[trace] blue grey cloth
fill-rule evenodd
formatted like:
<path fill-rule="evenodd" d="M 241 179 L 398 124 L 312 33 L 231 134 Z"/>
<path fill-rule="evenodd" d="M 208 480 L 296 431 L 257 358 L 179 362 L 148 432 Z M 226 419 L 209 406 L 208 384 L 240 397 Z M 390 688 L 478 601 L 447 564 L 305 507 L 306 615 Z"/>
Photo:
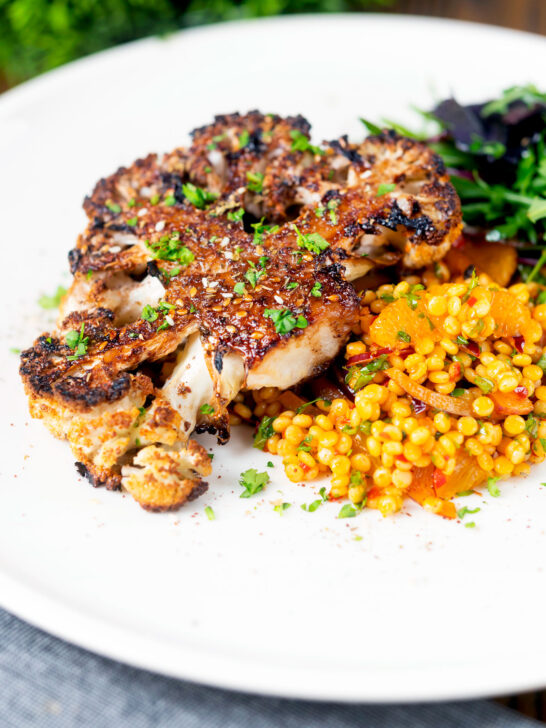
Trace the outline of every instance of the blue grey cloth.
<path fill-rule="evenodd" d="M 0 727 L 5 728 L 328 728 L 531 728 L 541 725 L 489 701 L 398 706 L 370 705 L 348 705 L 267 698 L 220 690 L 164 677 L 117 663 L 68 644 L 41 631 L 0 610 Z"/>

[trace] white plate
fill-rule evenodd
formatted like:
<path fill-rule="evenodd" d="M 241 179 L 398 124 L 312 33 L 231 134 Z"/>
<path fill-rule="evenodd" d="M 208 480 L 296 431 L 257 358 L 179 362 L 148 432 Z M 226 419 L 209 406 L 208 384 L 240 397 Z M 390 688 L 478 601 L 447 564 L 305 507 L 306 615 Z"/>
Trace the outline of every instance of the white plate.
<path fill-rule="evenodd" d="M 504 483 L 501 498 L 471 497 L 465 504 L 481 506 L 473 531 L 410 507 L 390 520 L 368 511 L 354 519 L 336 520 L 339 505 L 329 504 L 310 514 L 295 506 L 280 517 L 270 502 L 280 498 L 297 504 L 314 500 L 313 488 L 289 484 L 277 462 L 272 483 L 263 496 L 241 501 L 237 475 L 248 466 L 264 467 L 268 457 L 251 448 L 250 432 L 239 431 L 227 447 L 217 449 L 209 493 L 176 514 L 147 515 L 129 497 L 92 488 L 77 476 L 67 445 L 53 440 L 39 422 L 30 421 L 17 374 L 17 359 L 7 348 L 27 346 L 52 318 L 36 313 L 38 295 L 68 280 L 65 257 L 84 221 L 80 201 L 97 179 L 150 150 L 166 150 L 187 142 L 187 133 L 217 113 L 254 108 L 282 113 L 303 113 L 314 125 L 316 138 L 363 134 L 357 116 L 411 120 L 409 104 L 428 108 L 433 98 L 454 91 L 465 101 L 484 99 L 513 84 L 545 81 L 539 72 L 546 67 L 546 42 L 539 37 L 469 24 L 392 16 L 351 15 L 290 18 L 216 26 L 136 43 L 76 63 L 10 92 L 0 99 L 0 198 L 3 259 L 1 377 L 3 402 L 0 521 L 0 600 L 3 606 L 46 630 L 108 656 L 179 677 L 249 691 L 321 699 L 384 701 L 459 698 L 539 687 L 546 684 L 546 633 L 544 629 L 546 488 L 544 468 L 536 468 L 529 480 Z M 202 511 L 208 503 L 218 517 L 210 523 Z"/>

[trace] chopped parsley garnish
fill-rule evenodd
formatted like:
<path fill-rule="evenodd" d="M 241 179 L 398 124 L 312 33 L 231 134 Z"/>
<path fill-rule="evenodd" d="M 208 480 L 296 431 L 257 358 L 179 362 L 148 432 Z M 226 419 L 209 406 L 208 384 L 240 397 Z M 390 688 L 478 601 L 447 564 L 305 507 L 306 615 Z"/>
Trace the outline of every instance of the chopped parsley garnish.
<path fill-rule="evenodd" d="M 272 417 L 264 416 L 261 421 L 255 434 L 253 446 L 258 449 L 263 450 L 268 439 L 274 435 L 274 432 L 272 424 L 275 419 Z"/>
<path fill-rule="evenodd" d="M 405 298 L 408 306 L 413 310 L 417 309 L 416 308 L 421 297 L 417 295 L 417 291 L 424 290 L 424 286 L 421 284 L 416 284 L 411 286 L 410 291 L 400 296 L 401 298 Z"/>
<path fill-rule="evenodd" d="M 312 405 L 319 401 L 324 403 L 327 407 L 331 405 L 331 401 L 320 397 L 305 403 L 299 406 L 296 410 L 296 414 L 299 414 L 304 411 L 307 407 Z"/>
<path fill-rule="evenodd" d="M 274 465 L 272 461 L 268 461 L 266 464 L 267 467 L 274 468 Z"/>
<path fill-rule="evenodd" d="M 252 468 L 242 472 L 238 483 L 245 489 L 240 496 L 242 498 L 248 498 L 263 490 L 263 488 L 270 482 L 270 477 L 268 473 L 265 472 L 259 473 L 256 469 Z"/>
<path fill-rule="evenodd" d="M 474 521 L 470 521 L 472 522 L 468 522 L 465 524 L 465 528 L 475 528 L 476 525 Z"/>
<path fill-rule="evenodd" d="M 253 227 L 254 232 L 253 245 L 261 245 L 263 242 L 263 238 L 264 234 L 273 234 L 279 230 L 279 225 L 265 225 L 263 222 L 265 218 L 261 218 L 261 220 L 257 223 L 251 224 L 252 229 Z"/>
<path fill-rule="evenodd" d="M 250 171 L 246 173 L 247 181 L 247 189 L 254 192 L 259 193 L 263 191 L 264 174 L 251 172 Z"/>
<path fill-rule="evenodd" d="M 401 340 L 407 343 L 411 343 L 411 336 L 406 332 L 402 330 L 401 330 L 397 332 L 397 337 Z"/>
<path fill-rule="evenodd" d="M 464 388 L 456 388 L 451 392 L 451 396 L 458 397 L 464 396 L 464 395 L 466 391 Z"/>
<path fill-rule="evenodd" d="M 152 206 L 154 206 L 158 204 L 160 200 L 160 196 L 157 194 L 156 194 L 152 196 L 149 201 Z"/>
<path fill-rule="evenodd" d="M 271 319 L 278 334 L 287 334 L 295 328 L 305 329 L 308 325 L 307 320 L 301 315 L 295 315 L 288 309 L 266 309 L 264 312 L 264 316 Z"/>
<path fill-rule="evenodd" d="M 56 291 L 53 295 L 49 296 L 44 294 L 38 299 L 38 303 L 42 308 L 47 309 L 55 309 L 59 307 L 62 297 L 67 293 L 67 289 L 61 286 L 58 286 Z"/>
<path fill-rule="evenodd" d="M 231 210 L 227 212 L 227 217 L 230 221 L 239 222 L 241 221 L 245 213 L 245 212 L 244 208 L 239 208 L 235 210 Z"/>
<path fill-rule="evenodd" d="M 329 213 L 330 220 L 332 224 L 336 225 L 338 220 L 337 213 L 337 208 L 340 204 L 340 200 L 335 198 L 330 200 L 327 204 L 327 208 Z"/>
<path fill-rule="evenodd" d="M 130 209 L 136 205 L 136 199 L 133 198 L 129 200 L 127 204 Z"/>
<path fill-rule="evenodd" d="M 151 323 L 157 320 L 158 316 L 158 312 L 151 306 L 148 303 L 142 310 L 141 318 Z"/>
<path fill-rule="evenodd" d="M 248 131 L 248 130 L 245 129 L 241 134 L 238 139 L 239 143 L 239 148 L 241 149 L 245 147 L 248 143 L 250 139 L 250 135 Z"/>
<path fill-rule="evenodd" d="M 321 297 L 322 295 L 321 291 L 322 287 L 321 283 L 317 281 L 313 285 L 310 292 L 311 296 L 316 297 Z"/>
<path fill-rule="evenodd" d="M 266 275 L 265 270 L 258 270 L 252 261 L 249 261 L 249 268 L 244 275 L 247 280 L 253 289 L 255 288 L 260 278 Z"/>
<path fill-rule="evenodd" d="M 376 197 L 380 197 L 388 193 L 393 191 L 396 187 L 397 186 L 393 183 L 381 183 L 378 187 L 376 195 Z"/>
<path fill-rule="evenodd" d="M 225 133 L 221 133 L 223 134 L 213 136 L 212 141 L 208 144 L 207 145 L 207 149 L 210 150 L 216 149 L 218 143 L 222 141 L 225 137 Z"/>
<path fill-rule="evenodd" d="M 382 353 L 382 355 L 361 367 L 357 366 L 350 367 L 345 379 L 346 383 L 350 385 L 354 392 L 359 390 L 371 382 L 378 371 L 383 371 L 389 367 L 388 360 L 388 355 Z M 355 375 L 357 375 L 354 384 L 350 384 L 354 379 Z"/>
<path fill-rule="evenodd" d="M 499 488 L 496 484 L 499 479 L 498 477 L 489 477 L 487 482 L 487 486 L 489 494 L 494 497 L 499 497 L 501 493 Z"/>
<path fill-rule="evenodd" d="M 288 281 L 285 285 L 285 289 L 288 290 L 292 290 L 298 287 L 299 285 L 299 283 L 294 281 Z"/>
<path fill-rule="evenodd" d="M 292 140 L 291 151 L 309 151 L 313 154 L 325 155 L 325 151 L 319 147 L 311 144 L 309 139 L 301 132 L 297 130 L 290 130 L 290 136 Z"/>
<path fill-rule="evenodd" d="M 74 355 L 67 356 L 67 360 L 72 361 L 77 359 L 87 353 L 89 338 L 84 335 L 84 330 L 85 324 L 83 321 L 79 331 L 74 330 L 67 332 L 65 339 L 66 344 L 74 351 Z"/>
<path fill-rule="evenodd" d="M 458 510 L 457 513 L 458 518 L 462 520 L 467 514 L 474 514 L 480 511 L 480 507 L 477 507 L 473 509 L 467 508 L 469 507 L 464 506 L 464 507 Z"/>
<path fill-rule="evenodd" d="M 204 510 L 205 513 L 209 521 L 215 520 L 215 515 L 214 511 L 211 506 L 206 506 Z"/>
<path fill-rule="evenodd" d="M 239 282 L 235 284 L 233 289 L 236 294 L 239 295 L 244 295 L 246 292 L 245 286 L 243 282 Z"/>
<path fill-rule="evenodd" d="M 136 226 L 138 222 L 138 218 L 136 216 L 127 220 L 127 225 L 128 225 L 132 227 Z"/>
<path fill-rule="evenodd" d="M 281 515 L 285 512 L 284 511 L 288 509 L 292 504 L 287 502 L 283 502 L 274 506 L 273 510 Z"/>
<path fill-rule="evenodd" d="M 485 394 L 492 392 L 495 386 L 494 382 L 487 378 L 476 375 L 473 383 L 477 385 L 481 390 Z"/>
<path fill-rule="evenodd" d="M 214 413 L 215 409 L 211 404 L 205 403 L 199 408 L 199 411 L 203 414 L 207 415 L 211 415 Z"/>
<path fill-rule="evenodd" d="M 316 233 L 302 234 L 295 224 L 292 226 L 297 233 L 298 241 L 298 245 L 300 248 L 304 248 L 313 253 L 319 254 L 329 247 L 329 244 L 320 234 Z"/>
<path fill-rule="evenodd" d="M 346 503 L 348 504 L 343 505 L 337 517 L 337 518 L 341 519 L 346 518 L 351 518 L 356 516 L 358 512 L 356 508 L 352 504 Z"/>
<path fill-rule="evenodd" d="M 173 261 L 175 261 L 183 265 L 187 265 L 195 259 L 195 256 L 191 250 L 180 241 L 180 232 L 175 232 L 171 234 L 162 236 L 158 241 L 151 243 L 146 240 L 144 241 L 147 247 L 150 251 L 155 259 Z"/>
<path fill-rule="evenodd" d="M 121 208 L 119 204 L 111 202 L 112 201 L 106 201 L 106 206 L 112 213 L 117 214 L 121 212 Z"/>
<path fill-rule="evenodd" d="M 313 512 L 317 510 L 324 502 L 327 502 L 328 498 L 325 487 L 322 487 L 319 491 L 320 498 L 314 501 L 309 504 L 302 504 L 301 509 L 307 512 Z"/>
<path fill-rule="evenodd" d="M 11 353 L 18 355 L 21 353 L 21 349 L 20 348 L 12 347 L 8 350 L 10 350 L 10 354 Z"/>
<path fill-rule="evenodd" d="M 164 200 L 164 204 L 167 206 L 174 206 L 176 203 L 176 199 L 173 194 L 171 194 L 166 196 Z"/>
<path fill-rule="evenodd" d="M 204 209 L 207 205 L 212 202 L 217 198 L 217 194 L 196 186 L 191 183 L 182 184 L 182 190 L 184 195 L 192 205 L 200 209 Z"/>
<path fill-rule="evenodd" d="M 536 417 L 532 413 L 525 419 L 525 430 L 531 437 L 536 438 L 538 434 L 538 422 Z"/>

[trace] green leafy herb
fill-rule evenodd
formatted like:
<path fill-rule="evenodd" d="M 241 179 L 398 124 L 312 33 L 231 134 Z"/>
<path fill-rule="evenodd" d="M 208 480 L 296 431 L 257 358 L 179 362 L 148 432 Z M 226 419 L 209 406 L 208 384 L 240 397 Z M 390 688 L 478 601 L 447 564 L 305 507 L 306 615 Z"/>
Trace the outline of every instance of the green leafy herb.
<path fill-rule="evenodd" d="M 258 449 L 263 450 L 268 439 L 274 435 L 273 425 L 274 417 L 264 416 L 261 421 L 254 437 L 253 446 Z"/>
<path fill-rule="evenodd" d="M 476 375 L 474 380 L 474 384 L 479 387 L 484 394 L 488 394 L 488 393 L 492 392 L 495 386 L 494 382 L 484 377 Z"/>
<path fill-rule="evenodd" d="M 144 306 L 142 311 L 141 318 L 151 323 L 157 320 L 158 316 L 158 312 L 151 306 L 148 304 Z"/>
<path fill-rule="evenodd" d="M 321 289 L 322 289 L 322 285 L 320 282 L 316 281 L 313 285 L 310 292 L 311 296 L 316 297 L 318 297 L 317 298 L 322 296 Z"/>
<path fill-rule="evenodd" d="M 240 496 L 242 498 L 248 498 L 263 490 L 263 488 L 270 482 L 270 477 L 268 473 L 265 472 L 259 473 L 256 469 L 252 468 L 243 472 L 240 477 L 239 483 L 244 489 Z"/>
<path fill-rule="evenodd" d="M 306 328 L 308 324 L 307 320 L 301 315 L 295 315 L 288 309 L 266 309 L 264 312 L 264 316 L 271 319 L 278 334 L 287 334 L 295 328 Z"/>
<path fill-rule="evenodd" d="M 536 438 L 538 434 L 538 420 L 533 414 L 529 414 L 525 421 L 525 430 L 532 438 Z"/>
<path fill-rule="evenodd" d="M 261 245 L 263 242 L 263 236 L 266 234 L 273 234 L 279 230 L 279 225 L 265 225 L 263 222 L 265 218 L 261 218 L 261 220 L 257 223 L 251 224 L 252 229 L 253 227 L 254 232 L 253 245 Z"/>
<path fill-rule="evenodd" d="M 247 189 L 254 192 L 258 193 L 262 193 L 263 189 L 264 174 L 252 172 L 248 171 L 246 175 L 247 179 Z"/>
<path fill-rule="evenodd" d="M 290 130 L 290 136 L 292 140 L 291 149 L 293 151 L 308 151 L 313 154 L 324 155 L 326 152 L 319 147 L 311 144 L 309 139 L 304 134 L 297 130 Z"/>
<path fill-rule="evenodd" d="M 382 130 L 381 127 L 380 127 L 373 123 L 361 117 L 360 120 L 361 122 L 371 134 L 376 135 L 381 134 Z"/>
<path fill-rule="evenodd" d="M 66 357 L 69 361 L 75 360 L 87 353 L 89 338 L 84 335 L 84 330 L 85 324 L 83 321 L 79 331 L 74 330 L 67 332 L 65 339 L 66 344 L 74 351 L 74 354 Z"/>
<path fill-rule="evenodd" d="M 59 307 L 62 298 L 68 291 L 62 286 L 58 286 L 56 291 L 53 295 L 49 296 L 44 294 L 38 299 L 38 303 L 42 308 L 47 309 L 55 309 Z"/>
<path fill-rule="evenodd" d="M 227 217 L 230 221 L 239 222 L 241 221 L 243 217 L 245 212 L 244 208 L 239 208 L 237 209 L 228 211 L 227 216 Z"/>
<path fill-rule="evenodd" d="M 341 519 L 344 518 L 351 518 L 356 516 L 358 512 L 356 508 L 352 504 L 346 503 L 348 504 L 343 505 L 341 509 L 338 514 L 337 518 Z"/>
<path fill-rule="evenodd" d="M 499 488 L 496 484 L 499 479 L 498 477 L 489 477 L 487 481 L 487 486 L 489 494 L 494 497 L 499 497 L 501 493 Z"/>
<path fill-rule="evenodd" d="M 479 507 L 472 509 L 471 509 L 465 506 L 466 507 L 464 507 L 457 511 L 457 514 L 458 518 L 462 520 L 467 514 L 474 514 L 480 511 L 482 509 Z"/>
<path fill-rule="evenodd" d="M 14 347 L 9 348 L 10 352 L 11 353 L 18 355 L 21 353 L 21 349 Z"/>
<path fill-rule="evenodd" d="M 273 468 L 274 466 L 273 462 L 272 461 L 268 461 L 266 464 L 267 467 Z"/>
<path fill-rule="evenodd" d="M 127 225 L 128 225 L 133 227 L 137 225 L 138 221 L 138 217 L 135 216 L 127 220 Z"/>
<path fill-rule="evenodd" d="M 176 204 L 176 200 L 175 195 L 171 194 L 166 196 L 164 200 L 164 204 L 167 206 L 173 206 Z"/>
<path fill-rule="evenodd" d="M 464 396 L 466 391 L 464 388 L 456 388 L 451 392 L 451 396 L 458 397 Z"/>
<path fill-rule="evenodd" d="M 329 244 L 320 234 L 316 233 L 302 234 L 294 223 L 293 227 L 297 234 L 298 241 L 298 245 L 300 248 L 304 248 L 315 254 L 319 254 L 329 247 Z"/>
<path fill-rule="evenodd" d="M 388 193 L 393 191 L 396 187 L 397 186 L 393 183 L 381 183 L 378 187 L 376 195 L 376 197 L 380 197 Z"/>
<path fill-rule="evenodd" d="M 235 284 L 233 289 L 236 294 L 239 295 L 244 295 L 246 291 L 245 286 L 243 282 L 239 282 Z"/>
<path fill-rule="evenodd" d="M 213 521 L 216 517 L 214 511 L 211 506 L 206 506 L 204 510 L 205 513 L 208 519 L 208 520 Z"/>
<path fill-rule="evenodd" d="M 281 515 L 293 504 L 287 502 L 283 502 L 274 506 L 273 510 Z"/>
<path fill-rule="evenodd" d="M 410 291 L 400 296 L 401 298 L 405 298 L 408 306 L 413 310 L 417 308 L 420 298 L 417 294 L 419 291 L 424 290 L 424 286 L 421 284 L 416 284 L 411 286 Z"/>
<path fill-rule="evenodd" d="M 382 355 L 361 367 L 357 366 L 350 367 L 348 372 L 345 378 L 345 382 L 350 385 L 355 392 L 371 382 L 378 371 L 383 371 L 389 367 L 388 360 L 388 356 L 385 354 Z M 352 383 L 356 373 L 358 373 L 356 380 Z"/>
<path fill-rule="evenodd" d="M 170 234 L 162 236 L 158 241 L 151 243 L 147 240 L 144 241 L 147 247 L 155 259 L 171 261 L 175 261 L 183 265 L 187 265 L 194 261 L 195 257 L 192 251 L 181 242 L 179 231 Z"/>
<path fill-rule="evenodd" d="M 245 129 L 241 134 L 239 137 L 239 148 L 241 149 L 243 148 L 249 143 L 250 137 L 249 131 Z"/>
<path fill-rule="evenodd" d="M 115 214 L 119 214 L 121 212 L 121 208 L 119 204 L 111 202 L 112 201 L 106 201 L 106 206 L 111 212 Z"/>
<path fill-rule="evenodd" d="M 202 405 L 201 405 L 199 409 L 199 411 L 203 414 L 207 415 L 211 415 L 214 413 L 215 409 L 212 405 L 206 403 Z"/>
<path fill-rule="evenodd" d="M 411 336 L 406 332 L 402 330 L 399 330 L 397 334 L 398 338 L 403 341 L 407 343 L 411 343 Z"/>
<path fill-rule="evenodd" d="M 475 528 L 476 525 L 474 521 L 469 522 L 465 523 L 465 528 Z"/>
<path fill-rule="evenodd" d="M 502 93 L 501 97 L 485 105 L 481 111 L 481 117 L 487 117 L 493 114 L 503 114 L 507 112 L 511 104 L 517 101 L 522 102 L 529 107 L 533 107 L 534 105 L 546 103 L 546 94 L 539 91 L 535 85 L 530 84 L 525 86 L 514 86 L 507 89 Z"/>
<path fill-rule="evenodd" d="M 320 397 L 305 403 L 301 405 L 296 409 L 296 413 L 299 414 L 304 411 L 307 407 L 314 404 L 319 401 L 324 403 L 327 406 L 331 405 L 331 401 Z"/>
<path fill-rule="evenodd" d="M 215 200 L 218 195 L 202 188 L 198 187 L 191 183 L 186 183 L 182 185 L 182 190 L 184 195 L 192 205 L 200 209 L 204 209 L 207 205 Z"/>
<path fill-rule="evenodd" d="M 302 504 L 301 507 L 303 511 L 309 512 L 313 512 L 317 510 L 323 503 L 327 502 L 328 498 L 326 488 L 322 487 L 319 491 L 320 498 L 314 501 L 309 504 Z"/>

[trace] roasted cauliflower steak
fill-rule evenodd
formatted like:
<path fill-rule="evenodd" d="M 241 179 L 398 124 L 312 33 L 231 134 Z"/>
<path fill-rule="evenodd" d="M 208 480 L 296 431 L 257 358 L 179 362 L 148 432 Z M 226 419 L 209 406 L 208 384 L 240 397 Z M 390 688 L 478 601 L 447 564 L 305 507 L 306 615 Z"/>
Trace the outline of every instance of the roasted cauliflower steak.
<path fill-rule="evenodd" d="M 320 372 L 338 353 L 358 319 L 358 297 L 350 282 L 376 266 L 400 261 L 405 267 L 418 267 L 443 257 L 461 229 L 460 204 L 440 159 L 425 146 L 388 131 L 353 145 L 344 137 L 317 147 L 310 143 L 308 122 L 300 116 L 284 118 L 252 112 L 215 117 L 213 124 L 194 130 L 192 145 L 162 156 L 150 155 L 100 181 L 83 203 L 89 224 L 69 254 L 73 282 L 61 305 L 56 331 L 41 335 L 22 355 L 20 369 L 33 417 L 41 418 L 55 436 L 69 440 L 80 471 L 96 485 L 127 490 L 146 510 L 172 510 L 205 491 L 212 464 L 204 448 L 190 437 L 193 432 L 210 431 L 223 443 L 229 438 L 228 405 L 241 389 L 288 388 Z"/>

